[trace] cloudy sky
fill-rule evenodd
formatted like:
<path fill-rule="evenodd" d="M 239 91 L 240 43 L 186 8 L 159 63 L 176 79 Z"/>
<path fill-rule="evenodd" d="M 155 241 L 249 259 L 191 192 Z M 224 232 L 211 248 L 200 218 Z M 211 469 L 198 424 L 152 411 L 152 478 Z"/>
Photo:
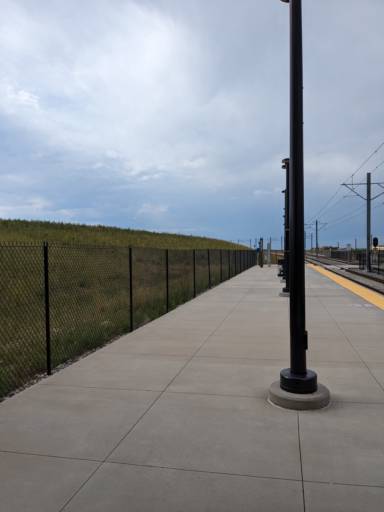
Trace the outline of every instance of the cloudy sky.
<path fill-rule="evenodd" d="M 65 0 L 1 0 L 0 41 L 0 218 L 43 219 L 102 224 L 212 236 L 233 240 L 272 236 L 279 246 L 282 226 L 284 174 L 280 167 L 281 158 L 288 156 L 288 6 L 277 0 Z M 321 233 L 322 241 L 345 243 L 364 238 L 364 202 L 339 187 L 384 140 L 383 0 L 304 0 L 305 116 L 305 176 L 307 221 L 313 220 L 318 212 L 321 221 L 329 223 Z M 373 233 L 384 237 L 384 196 L 375 201 Z M 364 180 L 365 173 L 384 161 L 384 145 L 354 177 L 355 182 Z M 376 181 L 384 180 L 384 164 L 372 174 Z M 335 197 L 323 208 L 335 192 Z"/>

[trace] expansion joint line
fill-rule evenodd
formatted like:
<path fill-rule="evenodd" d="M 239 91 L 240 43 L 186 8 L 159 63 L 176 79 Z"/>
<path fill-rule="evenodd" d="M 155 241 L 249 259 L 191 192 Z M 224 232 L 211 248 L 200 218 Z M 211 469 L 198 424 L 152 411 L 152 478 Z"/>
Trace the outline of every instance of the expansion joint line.
<path fill-rule="evenodd" d="M 59 510 L 59 512 L 63 512 L 70 503 L 80 492 L 91 479 L 99 470 L 112 454 L 130 434 L 166 392 L 175 380 L 192 360 L 209 339 L 213 336 L 237 307 L 247 294 L 247 290 L 241 297 L 216 328 L 208 335 L 182 367 L 171 380 L 167 385 L 151 403 L 145 411 L 131 427 L 128 431 L 98 465 L 90 475 L 70 497 Z"/>

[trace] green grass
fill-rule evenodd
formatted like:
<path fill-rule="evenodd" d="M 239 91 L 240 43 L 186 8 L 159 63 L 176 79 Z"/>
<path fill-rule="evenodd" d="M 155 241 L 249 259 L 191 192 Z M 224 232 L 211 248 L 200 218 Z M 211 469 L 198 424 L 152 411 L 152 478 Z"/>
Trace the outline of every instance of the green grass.
<path fill-rule="evenodd" d="M 81 243 L 82 244 L 142 247 L 177 249 L 247 249 L 247 247 L 218 239 L 194 236 L 126 229 L 99 225 L 95 226 L 78 224 L 38 221 L 14 220 L 0 220 L 0 242 L 35 242 L 44 241 L 71 244 Z"/>
<path fill-rule="evenodd" d="M 0 246 L 0 399 L 46 371 L 46 349 L 43 252 L 41 239 L 56 240 L 49 247 L 49 273 L 52 364 L 54 368 L 104 344 L 115 337 L 130 331 L 130 312 L 129 239 L 132 235 L 133 298 L 133 329 L 158 317 L 166 312 L 166 252 L 160 248 L 149 248 L 144 244 L 153 245 L 155 241 L 175 246 L 194 242 L 193 248 L 206 244 L 210 245 L 211 271 L 211 282 L 213 286 L 220 282 L 220 250 L 213 248 L 215 240 L 145 233 L 149 236 L 141 239 L 144 246 L 139 247 L 133 241 L 140 239 L 139 232 L 96 227 L 17 221 L 1 221 L 0 238 L 7 241 Z M 170 248 L 169 253 L 169 303 L 170 309 L 193 298 L 193 251 L 189 249 Z M 199 247 L 196 251 L 196 290 L 199 294 L 208 288 L 208 251 Z M 229 278 L 229 251 L 225 249 L 222 253 L 222 280 Z M 231 275 L 235 274 L 234 255 L 232 251 Z M 111 237 L 114 232 L 120 236 L 116 240 Z M 215 241 L 222 244 L 228 250 L 228 243 Z M 16 228 L 11 238 L 11 226 Z M 4 231 L 8 233 L 9 237 L 1 236 Z M 85 241 L 94 243 L 86 246 Z"/>

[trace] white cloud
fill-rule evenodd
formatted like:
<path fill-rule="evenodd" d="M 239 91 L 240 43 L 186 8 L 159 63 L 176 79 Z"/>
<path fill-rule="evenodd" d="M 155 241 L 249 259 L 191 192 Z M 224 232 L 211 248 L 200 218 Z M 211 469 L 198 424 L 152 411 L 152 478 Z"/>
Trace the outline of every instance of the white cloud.
<path fill-rule="evenodd" d="M 159 204 L 147 203 L 143 203 L 137 212 L 137 215 L 141 216 L 156 217 L 161 216 L 168 212 L 169 209 L 167 205 Z"/>
<path fill-rule="evenodd" d="M 22 89 L 18 89 L 12 85 L 2 82 L 4 83 L 0 83 L 0 108 L 4 110 L 4 112 L 8 114 L 12 114 L 17 113 L 19 109 L 23 109 L 25 112 L 29 112 L 24 110 L 25 108 L 30 109 L 39 110 L 39 99 L 37 95 L 30 92 Z"/>
<path fill-rule="evenodd" d="M 178 225 L 195 226 L 232 238 L 249 236 L 237 233 L 237 229 L 251 230 L 281 230 L 281 194 L 285 179 L 279 164 L 288 151 L 288 12 L 282 3 L 245 0 L 237 4 L 226 0 L 180 2 L 173 0 L 51 0 L 43 3 L 26 0 L 2 0 L 2 16 L 0 20 L 0 58 L 3 66 L 0 87 L 0 126 L 2 130 L 2 187 L 0 200 L 7 215 L 47 215 L 89 219 L 98 213 L 93 211 L 95 203 L 109 222 L 132 223 L 136 217 L 143 225 L 150 216 L 161 218 L 163 229 L 174 229 L 176 212 Z M 304 4 L 305 182 L 310 209 L 315 210 L 340 181 L 352 172 L 382 137 L 384 75 L 378 63 L 383 49 L 382 28 L 383 0 L 371 0 L 363 6 L 360 2 L 326 0 Z M 51 204 L 41 209 L 29 202 L 30 197 L 50 197 Z M 7 197 L 23 187 L 22 200 L 9 203 Z M 106 217 L 108 211 L 115 213 L 114 217 Z"/>

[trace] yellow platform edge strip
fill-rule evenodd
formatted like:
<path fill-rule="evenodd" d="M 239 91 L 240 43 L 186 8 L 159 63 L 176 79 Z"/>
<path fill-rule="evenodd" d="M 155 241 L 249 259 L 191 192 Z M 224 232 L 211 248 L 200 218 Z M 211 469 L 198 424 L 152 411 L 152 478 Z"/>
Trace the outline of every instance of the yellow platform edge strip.
<path fill-rule="evenodd" d="M 308 267 L 316 271 L 325 276 L 336 283 L 372 304 L 381 309 L 384 310 L 384 296 L 376 292 L 356 283 L 325 269 L 319 266 L 311 264 L 308 264 Z"/>

